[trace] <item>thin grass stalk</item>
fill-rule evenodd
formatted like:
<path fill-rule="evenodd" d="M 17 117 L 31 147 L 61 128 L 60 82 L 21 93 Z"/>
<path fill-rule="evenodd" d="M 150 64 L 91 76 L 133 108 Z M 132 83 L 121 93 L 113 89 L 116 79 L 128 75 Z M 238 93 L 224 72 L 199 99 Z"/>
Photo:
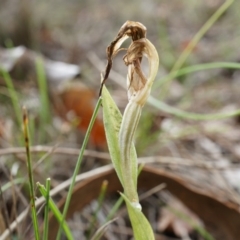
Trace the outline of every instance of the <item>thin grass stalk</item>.
<path fill-rule="evenodd" d="M 92 240 L 98 240 L 102 239 L 102 237 L 106 231 L 108 226 L 112 223 L 118 219 L 116 218 L 112 220 L 107 222 L 98 229 L 95 233 L 91 239 Z"/>
<path fill-rule="evenodd" d="M 232 117 L 240 115 L 240 109 L 239 109 L 235 111 L 224 113 L 204 114 L 202 114 L 192 113 L 175 108 L 163 102 L 158 100 L 155 98 L 151 96 L 149 96 L 148 101 L 149 104 L 164 112 L 168 113 L 180 118 L 193 120 L 198 121 L 202 120 L 206 121 L 213 120 L 218 120 Z"/>
<path fill-rule="evenodd" d="M 79 172 L 85 149 L 94 123 L 97 116 L 97 114 L 101 105 L 102 99 L 100 96 L 97 103 L 91 119 L 85 136 L 79 155 L 74 172 L 72 177 L 72 181 L 70 186 L 68 192 L 66 200 L 63 211 L 62 218 L 59 228 L 56 240 L 60 240 L 61 235 L 61 231 L 62 225 L 66 217 L 67 212 L 69 207 L 72 194 L 76 178 L 76 177 Z"/>
<path fill-rule="evenodd" d="M 29 182 L 30 201 L 31 207 L 32 219 L 33 223 L 35 238 L 35 240 L 40 240 L 39 227 L 38 223 L 37 214 L 35 203 L 35 197 L 34 184 L 32 170 L 32 165 L 31 161 L 30 148 L 29 149 L 30 143 L 28 125 L 28 116 L 26 108 L 23 108 L 23 130 L 25 142 L 26 152 L 27 159 L 27 163 Z"/>
<path fill-rule="evenodd" d="M 231 5 L 234 1 L 235 0 L 226 0 L 217 10 L 205 23 L 195 35 L 181 54 L 175 63 L 168 76 L 168 80 L 167 82 L 173 79 L 173 73 L 181 68 L 195 47 L 205 34 L 221 16 Z M 164 95 L 160 94 L 160 95 L 164 96 L 165 95 L 167 94 L 166 88 L 164 88 Z"/>
<path fill-rule="evenodd" d="M 11 77 L 9 73 L 3 69 L 1 67 L 0 69 L 1 74 L 2 72 L 3 78 L 4 80 L 8 89 L 12 104 L 16 118 L 19 129 L 20 128 L 22 124 L 22 114 L 21 109 L 19 105 L 18 96 L 17 92 L 14 87 L 14 85 Z"/>
<path fill-rule="evenodd" d="M 231 69 L 240 69 L 240 65 L 239 63 L 231 62 L 215 62 L 211 63 L 206 63 L 193 65 L 188 67 L 182 68 L 178 70 L 173 72 L 171 77 L 174 78 L 189 74 L 190 73 L 192 73 L 204 70 L 218 69 L 222 68 Z M 164 77 L 154 85 L 154 87 L 155 89 L 159 87 L 163 84 L 168 82 L 169 80 L 169 75 L 168 75 Z"/>
<path fill-rule="evenodd" d="M 33 146 L 35 143 L 35 142 L 34 135 L 35 137 L 37 126 L 36 128 L 34 116 L 30 116 L 29 119 L 29 128 L 30 136 Z"/>
<path fill-rule="evenodd" d="M 94 212 L 90 225 L 89 230 L 87 235 L 87 239 L 90 239 L 91 236 L 93 231 L 93 228 L 96 222 L 97 215 L 102 206 L 104 198 L 105 198 L 107 188 L 108 184 L 108 181 L 104 180 L 106 181 L 103 181 L 100 191 L 99 197 L 98 197 L 96 210 Z"/>
<path fill-rule="evenodd" d="M 124 200 L 122 196 L 121 195 L 114 205 L 110 211 L 106 218 L 105 223 L 111 220 L 122 204 L 123 204 Z"/>
<path fill-rule="evenodd" d="M 45 200 L 46 198 L 44 213 L 44 227 L 43 240 L 48 240 L 48 236 L 49 224 L 49 206 L 50 190 L 50 183 L 51 179 L 49 178 L 47 178 L 46 181 L 46 196 Z"/>
<path fill-rule="evenodd" d="M 98 197 L 96 210 L 94 212 L 89 228 L 87 235 L 87 239 L 90 239 L 91 236 L 93 231 L 93 228 L 96 222 L 97 216 L 98 213 L 102 206 L 104 198 L 105 198 L 107 188 L 108 184 L 108 181 L 104 180 L 106 181 L 103 181 L 100 191 L 100 193 Z"/>
<path fill-rule="evenodd" d="M 53 213 L 59 223 L 61 222 L 63 217 L 57 206 L 55 204 L 51 197 L 49 197 L 49 207 Z M 66 222 L 65 220 L 62 225 L 62 228 L 65 233 L 66 236 L 68 240 L 74 240 L 74 239 L 71 232 L 69 227 Z M 47 195 L 47 191 L 44 185 L 41 185 L 38 181 L 37 185 L 40 192 L 45 199 L 46 199 Z"/>
<path fill-rule="evenodd" d="M 235 0 L 226 0 L 217 10 L 205 23 L 192 39 L 188 45 L 184 50 L 174 65 L 171 71 L 172 72 L 173 72 L 181 68 L 190 54 L 193 50 L 197 44 L 202 38 L 205 34 L 213 25 L 222 15 L 230 6 L 234 1 Z"/>
<path fill-rule="evenodd" d="M 40 113 L 41 125 L 42 131 L 40 131 L 41 133 L 41 138 L 39 139 L 43 140 L 44 138 L 44 127 L 49 123 L 51 119 L 50 112 L 50 105 L 48 93 L 47 81 L 44 68 L 43 59 L 39 57 L 36 60 L 36 68 L 38 84 L 40 95 L 40 100 L 41 104 Z"/>
<path fill-rule="evenodd" d="M 17 179 L 13 179 L 13 180 L 8 182 L 2 186 L 2 192 L 3 192 L 12 187 L 14 186 L 12 185 L 21 184 L 22 184 L 26 182 L 26 179 L 24 178 L 15 178 Z"/>

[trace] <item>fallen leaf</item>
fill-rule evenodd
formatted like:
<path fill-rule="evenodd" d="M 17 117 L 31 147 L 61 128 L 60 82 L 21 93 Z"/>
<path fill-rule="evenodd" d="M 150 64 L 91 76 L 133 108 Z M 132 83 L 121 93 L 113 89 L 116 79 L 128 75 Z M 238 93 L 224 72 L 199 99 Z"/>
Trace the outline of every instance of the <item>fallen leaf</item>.
<path fill-rule="evenodd" d="M 219 239 L 235 240 L 239 238 L 240 230 L 240 226 L 239 221 L 240 217 L 239 204 L 228 201 L 229 200 L 223 201 L 218 197 L 217 193 L 214 195 L 204 189 L 196 188 L 189 180 L 188 182 L 175 174 L 168 173 L 164 170 L 159 169 L 155 167 L 145 166 L 140 175 L 138 185 L 139 189 L 150 189 L 162 183 L 166 183 L 167 189 L 179 199 L 204 222 L 206 229 L 215 237 L 215 230 L 221 238 L 214 238 Z M 114 170 L 108 168 L 108 169 L 97 174 L 76 184 L 72 197 L 69 210 L 67 216 L 67 218 L 71 217 L 76 211 L 80 211 L 94 199 L 98 197 L 101 186 L 103 180 L 107 180 L 109 183 L 107 194 L 123 190 Z M 49 222 L 51 231 L 49 234 L 49 239 L 55 239 L 58 228 L 58 224 L 55 218 L 51 217 Z M 65 203 L 64 197 L 59 204 L 59 208 L 62 209 Z M 83 198 L 80 196 L 86 196 Z"/>
<path fill-rule="evenodd" d="M 75 81 L 69 82 L 62 86 L 60 90 L 56 96 L 60 98 L 61 102 L 58 101 L 58 104 L 55 105 L 57 110 L 60 114 L 62 116 L 77 126 L 77 128 L 83 131 L 86 131 L 90 122 L 93 113 L 96 100 L 96 97 L 93 91 L 84 84 L 80 82 Z M 103 124 L 101 120 L 97 118 L 93 127 L 92 130 L 90 139 L 96 146 L 103 147 L 105 146 L 106 142 L 105 134 Z M 58 105 L 61 104 L 61 106 Z"/>

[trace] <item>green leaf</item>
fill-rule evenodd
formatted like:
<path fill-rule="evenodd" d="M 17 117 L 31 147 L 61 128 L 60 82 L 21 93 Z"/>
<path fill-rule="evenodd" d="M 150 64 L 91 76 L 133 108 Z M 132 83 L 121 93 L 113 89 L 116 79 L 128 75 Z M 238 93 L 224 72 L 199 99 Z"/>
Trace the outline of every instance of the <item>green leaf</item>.
<path fill-rule="evenodd" d="M 121 124 L 122 118 L 121 112 L 119 110 L 109 93 L 105 86 L 104 85 L 102 92 L 103 117 L 105 132 L 108 144 L 109 151 L 112 161 L 114 167 L 120 181 L 123 183 L 122 179 L 121 166 L 121 161 L 119 145 L 118 140 L 118 136 Z"/>
<path fill-rule="evenodd" d="M 120 193 L 121 195 L 124 199 L 127 205 L 128 213 L 132 226 L 135 240 L 153 240 L 155 239 L 154 234 L 152 228 L 150 224 L 144 215 L 138 208 L 134 207 L 126 196 L 122 193 Z"/>
<path fill-rule="evenodd" d="M 58 222 L 61 223 L 63 218 L 63 217 L 57 206 L 55 204 L 51 197 L 49 199 L 49 207 L 52 211 Z M 68 226 L 66 221 L 64 221 L 62 226 L 63 230 L 65 233 L 68 240 L 72 240 L 74 239 L 70 230 L 69 226 Z M 38 182 L 37 181 L 37 185 L 38 187 L 40 192 L 45 199 L 47 198 L 47 191 L 44 185 L 43 185 Z M 51 229 L 50 230 L 51 232 Z"/>
<path fill-rule="evenodd" d="M 137 185 L 138 171 L 138 166 L 137 155 L 134 143 L 132 143 L 131 152 L 131 158 L 132 170 L 132 174 L 135 186 L 136 190 L 137 189 Z"/>
<path fill-rule="evenodd" d="M 122 115 L 114 101 L 105 86 L 104 85 L 102 93 L 103 115 L 104 126 L 110 155 L 116 172 L 121 183 L 123 184 L 122 178 L 121 167 L 121 161 L 119 145 L 119 132 L 122 120 Z M 132 176 L 136 188 L 137 184 L 137 156 L 135 148 L 133 143 L 132 142 L 131 151 Z"/>

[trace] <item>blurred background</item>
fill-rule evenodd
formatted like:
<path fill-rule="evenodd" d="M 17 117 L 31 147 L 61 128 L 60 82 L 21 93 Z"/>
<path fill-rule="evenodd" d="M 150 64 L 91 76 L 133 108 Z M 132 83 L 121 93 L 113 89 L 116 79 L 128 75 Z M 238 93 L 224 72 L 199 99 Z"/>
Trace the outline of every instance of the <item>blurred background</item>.
<path fill-rule="evenodd" d="M 239 116 L 240 102 L 240 28 L 239 1 L 206 0 L 198 1 L 177 0 L 119 1 L 111 1 L 41 0 L 0 0 L 0 182 L 2 188 L 15 179 L 23 179 L 19 183 L 1 192 L 0 234 L 7 229 L 9 224 L 27 207 L 28 197 L 26 186 L 26 177 L 25 154 L 22 127 L 22 105 L 28 109 L 33 162 L 35 166 L 34 171 L 34 180 L 43 182 L 48 177 L 52 177 L 52 188 L 71 177 L 77 160 L 78 152 L 82 144 L 97 99 L 100 86 L 100 73 L 104 71 L 106 63 L 106 48 L 116 36 L 120 28 L 127 20 L 138 21 L 147 26 L 147 37 L 155 46 L 160 56 L 160 68 L 152 90 L 152 98 L 144 108 L 136 136 L 135 145 L 141 161 L 148 162 L 179 184 L 190 189 L 194 192 L 185 198 L 174 191 L 177 185 L 155 193 L 143 200 L 143 206 L 156 234 L 156 239 L 235 239 L 240 224 L 240 220 L 232 223 L 235 227 L 225 226 L 226 222 L 221 222 L 224 217 L 231 219 L 233 210 L 237 217 L 239 213 L 240 169 L 240 120 Z M 110 162 L 102 119 L 101 110 L 94 125 L 81 168 L 81 173 L 100 167 Z M 114 60 L 112 71 L 106 85 L 122 113 L 127 103 L 126 78 L 127 69 L 122 60 L 125 52 L 121 52 Z M 69 223 L 77 239 L 85 239 L 89 232 L 89 222 L 98 201 L 91 201 L 83 210 L 71 216 Z M 132 239 L 132 232 L 125 212 L 115 213 L 119 218 L 101 239 Z M 94 225 L 95 230 L 102 225 L 107 214 L 118 197 L 117 193 L 107 197 Z M 201 199 L 193 193 L 198 193 L 203 197 L 211 197 L 216 203 L 216 215 L 207 216 L 208 206 L 200 205 L 195 213 L 191 209 L 191 202 L 201 203 Z M 31 239 L 33 233 L 30 227 L 25 232 L 21 227 L 11 233 L 14 239 Z M 66 195 L 64 191 L 56 197 L 56 203 Z M 22 223 L 31 226 L 29 217 Z M 191 41 L 198 32 L 198 41 Z M 205 23 L 206 31 L 199 31 Z M 189 53 L 186 58 L 180 56 Z M 130 40 L 124 45 L 128 46 Z"/>

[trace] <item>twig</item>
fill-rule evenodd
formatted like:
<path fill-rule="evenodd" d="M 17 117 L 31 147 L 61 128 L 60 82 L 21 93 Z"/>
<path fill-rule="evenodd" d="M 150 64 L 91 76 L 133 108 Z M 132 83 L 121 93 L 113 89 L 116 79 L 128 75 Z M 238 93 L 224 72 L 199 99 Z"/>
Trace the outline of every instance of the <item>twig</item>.
<path fill-rule="evenodd" d="M 9 227 L 10 225 L 10 221 L 9 216 L 7 212 L 7 210 L 6 203 L 4 199 L 3 194 L 1 187 L 1 184 L 0 187 L 0 212 L 2 209 L 4 219 L 5 219 L 6 224 L 8 229 L 10 229 Z M 8 233 L 12 234 L 12 233 L 11 229 L 10 232 Z M 1 211 L 0 213 L 1 215 Z"/>
<path fill-rule="evenodd" d="M 100 167 L 96 169 L 90 171 L 79 175 L 76 178 L 76 182 L 82 181 L 83 180 L 97 175 L 104 172 L 110 171 L 112 168 L 111 164 L 106 166 Z M 29 212 L 29 209 L 25 209 L 18 217 L 15 221 L 11 223 L 10 227 L 3 232 L 1 236 L 0 234 L 0 240 L 6 240 L 10 233 L 10 229 L 12 232 L 17 226 L 17 224 L 20 224 L 25 218 Z M 63 190 L 69 187 L 72 181 L 71 179 L 68 179 L 50 191 L 50 196 L 52 197 L 56 195 Z M 43 197 L 41 197 L 37 199 L 35 203 L 36 207 L 38 207 L 45 203 L 45 198 Z"/>
<path fill-rule="evenodd" d="M 39 145 L 41 146 L 36 146 L 30 147 L 30 152 L 33 153 L 50 152 L 54 154 L 62 154 L 78 156 L 79 154 L 79 149 L 61 147 L 43 146 Z M 25 148 L 19 147 L 14 147 L 10 148 L 0 149 L 0 156 L 14 154 L 21 154 L 26 152 Z M 110 159 L 110 157 L 108 153 L 106 153 L 90 150 L 85 150 L 84 152 L 84 156 L 86 156 L 104 159 Z"/>
<path fill-rule="evenodd" d="M 192 166 L 199 167 L 205 169 L 214 169 L 223 170 L 231 168 L 231 166 L 226 167 L 220 166 L 216 166 L 213 164 L 208 162 L 202 161 L 192 160 L 184 158 L 169 157 L 161 156 L 154 156 L 150 157 L 147 157 L 139 158 L 139 163 L 160 163 L 168 165 L 175 165 Z M 35 146 L 30 148 L 30 152 L 35 153 L 50 152 L 53 154 L 63 154 L 77 156 L 79 155 L 79 149 L 71 148 L 61 147 L 39 146 Z M 16 147 L 12 148 L 0 149 L 0 156 L 14 154 L 20 154 L 25 153 L 25 149 L 20 147 Z M 88 156 L 95 157 L 97 158 L 110 160 L 110 157 L 108 153 L 94 151 L 92 150 L 85 150 L 84 155 L 84 156 Z M 235 169 L 236 165 L 235 163 L 234 167 Z"/>
<path fill-rule="evenodd" d="M 141 200 L 143 200 L 160 191 L 164 189 L 167 185 L 164 183 L 162 183 L 158 185 L 140 195 L 139 198 Z"/>

